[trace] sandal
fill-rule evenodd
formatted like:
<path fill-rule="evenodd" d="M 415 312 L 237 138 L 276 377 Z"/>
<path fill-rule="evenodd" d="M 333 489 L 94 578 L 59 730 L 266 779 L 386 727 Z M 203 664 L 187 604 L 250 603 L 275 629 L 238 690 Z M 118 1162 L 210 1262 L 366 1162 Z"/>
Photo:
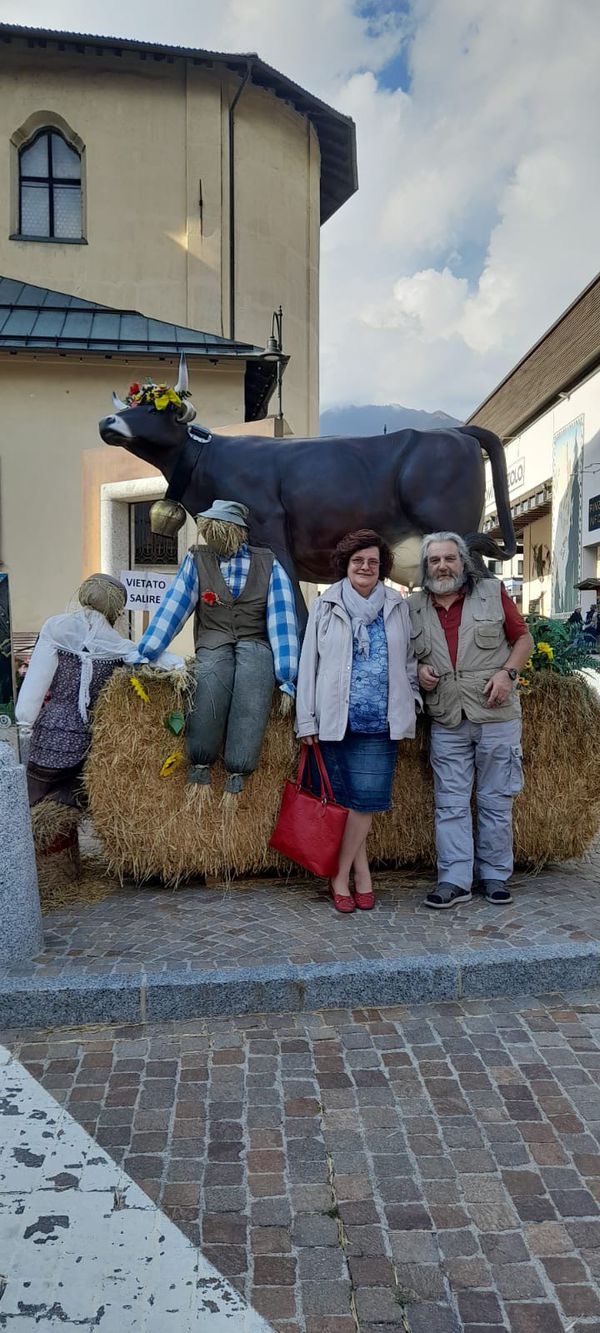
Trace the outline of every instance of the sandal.
<path fill-rule="evenodd" d="M 503 905 L 511 903 L 513 900 L 512 896 L 505 882 L 499 881 L 482 881 L 474 887 L 474 891 L 477 895 L 482 896 L 490 903 Z"/>
<path fill-rule="evenodd" d="M 472 897 L 471 889 L 465 889 L 448 882 L 442 882 L 428 894 L 425 900 L 425 905 L 431 908 L 441 910 L 449 909 L 461 903 L 470 901 Z"/>

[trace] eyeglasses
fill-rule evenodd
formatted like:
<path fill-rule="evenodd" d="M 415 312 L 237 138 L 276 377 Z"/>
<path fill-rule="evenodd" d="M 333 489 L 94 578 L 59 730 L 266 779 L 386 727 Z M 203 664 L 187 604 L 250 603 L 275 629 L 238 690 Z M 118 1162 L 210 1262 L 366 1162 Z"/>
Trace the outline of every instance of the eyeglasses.
<path fill-rule="evenodd" d="M 374 559 L 364 560 L 359 557 L 355 557 L 350 560 L 352 567 L 356 569 L 364 567 L 370 571 L 374 571 L 380 568 L 380 561 Z"/>

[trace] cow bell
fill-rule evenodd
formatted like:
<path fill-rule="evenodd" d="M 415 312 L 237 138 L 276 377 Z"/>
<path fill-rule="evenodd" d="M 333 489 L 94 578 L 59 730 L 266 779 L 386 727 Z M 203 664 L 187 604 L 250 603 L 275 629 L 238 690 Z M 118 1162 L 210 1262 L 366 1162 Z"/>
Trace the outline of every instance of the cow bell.
<path fill-rule="evenodd" d="M 185 523 L 186 511 L 182 505 L 175 501 L 167 499 L 161 499 L 152 504 L 150 511 L 150 525 L 152 533 L 168 537 L 174 537 Z"/>

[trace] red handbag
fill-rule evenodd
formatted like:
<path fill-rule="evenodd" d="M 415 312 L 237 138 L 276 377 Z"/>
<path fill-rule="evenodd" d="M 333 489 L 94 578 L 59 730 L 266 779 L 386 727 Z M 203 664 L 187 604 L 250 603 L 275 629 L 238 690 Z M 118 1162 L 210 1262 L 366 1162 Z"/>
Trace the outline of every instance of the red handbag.
<path fill-rule="evenodd" d="M 313 747 L 303 746 L 295 782 L 286 781 L 277 823 L 268 845 L 317 876 L 331 878 L 338 874 L 339 852 L 349 811 L 335 802 L 330 782 L 318 743 L 313 741 Z M 309 754 L 312 747 L 320 777 L 320 791 L 318 795 L 312 788 L 303 786 L 306 773 L 310 774 Z"/>

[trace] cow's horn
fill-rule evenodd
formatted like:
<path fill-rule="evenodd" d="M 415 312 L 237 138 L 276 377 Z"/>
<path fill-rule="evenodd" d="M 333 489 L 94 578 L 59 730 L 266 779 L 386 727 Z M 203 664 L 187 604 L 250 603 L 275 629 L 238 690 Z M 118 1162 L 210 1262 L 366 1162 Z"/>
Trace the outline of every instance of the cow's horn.
<path fill-rule="evenodd" d="M 179 422 L 187 424 L 195 419 L 196 415 L 196 410 L 190 401 L 185 401 L 180 409 L 178 410 L 176 418 Z"/>
<path fill-rule="evenodd" d="M 189 379 L 185 355 L 182 353 L 180 357 L 179 372 L 178 379 L 175 387 L 175 391 L 180 394 L 189 392 Z"/>
<path fill-rule="evenodd" d="M 119 412 L 127 410 L 127 404 L 120 399 L 117 394 L 113 390 L 112 398 L 113 406 L 115 411 Z"/>

